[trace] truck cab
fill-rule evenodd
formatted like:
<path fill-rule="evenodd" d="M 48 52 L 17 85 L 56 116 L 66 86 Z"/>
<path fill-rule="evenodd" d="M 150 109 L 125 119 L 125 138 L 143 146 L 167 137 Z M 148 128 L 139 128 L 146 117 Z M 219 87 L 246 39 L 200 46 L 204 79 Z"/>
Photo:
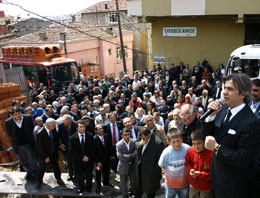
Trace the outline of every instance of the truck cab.
<path fill-rule="evenodd" d="M 251 45 L 246 45 L 238 48 L 231 53 L 230 58 L 227 65 L 226 71 L 226 75 L 228 75 L 234 73 L 246 73 L 249 77 L 253 79 L 256 78 L 260 78 L 260 44 L 255 44 Z"/>

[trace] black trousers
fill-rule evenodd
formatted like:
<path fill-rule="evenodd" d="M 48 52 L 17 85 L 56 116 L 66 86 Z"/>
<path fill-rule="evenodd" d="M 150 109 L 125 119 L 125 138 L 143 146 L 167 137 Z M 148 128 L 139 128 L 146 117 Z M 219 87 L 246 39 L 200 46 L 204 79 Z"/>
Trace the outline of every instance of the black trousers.
<path fill-rule="evenodd" d="M 138 166 L 138 185 L 136 189 L 135 196 L 133 197 L 137 198 L 141 198 L 143 194 L 142 183 L 142 166 L 140 163 Z M 154 193 L 150 193 L 148 194 L 147 192 L 147 197 L 150 198 L 154 198 L 156 194 L 156 192 L 152 192 Z"/>
<path fill-rule="evenodd" d="M 79 167 L 75 166 L 75 173 L 76 179 L 79 189 L 83 191 L 85 188 L 85 179 L 86 181 L 86 187 L 87 191 L 91 191 L 92 187 L 92 182 L 93 176 L 92 174 L 93 166 L 88 166 L 84 163 L 79 164 L 82 165 Z"/>
<path fill-rule="evenodd" d="M 102 170 L 96 170 L 96 182 L 97 186 L 99 186 L 100 188 L 101 184 L 101 176 L 103 176 L 103 185 L 107 185 L 109 184 L 110 172 L 110 163 L 108 159 L 108 162 L 104 162 L 102 163 L 101 161 L 102 165 Z"/>
<path fill-rule="evenodd" d="M 44 175 L 47 166 L 52 166 L 52 167 L 54 170 L 54 175 L 57 180 L 60 179 L 61 179 L 61 173 L 58 163 L 58 156 L 59 155 L 50 157 L 50 161 L 47 165 L 47 163 L 45 163 L 45 159 L 40 158 L 39 161 L 39 166 L 40 172 L 39 176 L 40 178 L 40 182 L 41 184 L 44 176 Z"/>

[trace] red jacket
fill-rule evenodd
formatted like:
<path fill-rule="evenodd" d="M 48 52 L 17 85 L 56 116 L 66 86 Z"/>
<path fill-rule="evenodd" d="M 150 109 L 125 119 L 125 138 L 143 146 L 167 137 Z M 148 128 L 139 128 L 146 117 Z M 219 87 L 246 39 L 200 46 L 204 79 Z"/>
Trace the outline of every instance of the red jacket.
<path fill-rule="evenodd" d="M 191 146 L 186 155 L 185 160 L 185 166 L 188 172 L 188 176 L 189 182 L 196 190 L 203 191 L 207 191 L 212 190 L 211 177 L 210 172 L 212 161 L 213 151 L 207 150 L 203 152 L 199 153 L 198 152 L 193 146 Z M 200 175 L 195 179 L 192 178 L 189 173 L 191 169 L 194 169 L 194 171 L 200 171 Z"/>

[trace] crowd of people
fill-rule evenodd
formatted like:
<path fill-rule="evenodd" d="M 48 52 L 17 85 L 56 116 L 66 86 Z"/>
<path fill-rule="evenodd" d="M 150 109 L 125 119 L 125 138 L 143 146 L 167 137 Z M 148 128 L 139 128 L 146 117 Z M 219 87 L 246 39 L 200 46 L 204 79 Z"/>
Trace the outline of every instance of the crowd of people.
<path fill-rule="evenodd" d="M 260 129 L 259 121 L 260 115 L 260 80 L 251 81 L 245 74 L 234 74 L 223 78 L 225 71 L 222 63 L 214 72 L 211 66 L 206 62 L 201 66 L 199 61 L 192 69 L 181 61 L 178 66 L 172 63 L 168 70 L 157 65 L 150 71 L 146 70 L 135 72 L 132 79 L 126 74 L 121 80 L 110 77 L 106 77 L 100 80 L 91 77 L 82 79 L 78 85 L 72 82 L 68 85 L 57 86 L 55 80 L 51 81 L 50 87 L 40 84 L 33 84 L 30 88 L 31 103 L 13 101 L 10 117 L 6 122 L 7 133 L 12 137 L 13 148 L 18 156 L 21 166 L 27 173 L 26 179 L 34 181 L 36 189 L 41 187 L 45 170 L 52 168 L 58 185 L 64 185 L 58 161 L 59 153 L 63 155 L 68 173 L 68 180 L 76 179 L 77 185 L 77 193 L 81 194 L 85 190 L 90 193 L 92 189 L 93 170 L 95 170 L 96 193 L 100 194 L 102 185 L 113 187 L 110 178 L 111 170 L 120 175 L 120 189 L 123 197 L 142 197 L 144 192 L 149 197 L 155 197 L 157 190 L 161 187 L 160 180 L 165 173 L 165 197 L 194 198 L 200 197 L 209 198 L 214 196 L 223 198 L 240 197 L 252 197 L 258 186 L 260 157 L 257 153 L 260 143 L 259 133 Z M 204 120 L 199 119 L 208 109 L 212 109 L 212 114 Z M 224 97 L 224 104 L 216 100 L 221 97 L 221 92 Z"/>

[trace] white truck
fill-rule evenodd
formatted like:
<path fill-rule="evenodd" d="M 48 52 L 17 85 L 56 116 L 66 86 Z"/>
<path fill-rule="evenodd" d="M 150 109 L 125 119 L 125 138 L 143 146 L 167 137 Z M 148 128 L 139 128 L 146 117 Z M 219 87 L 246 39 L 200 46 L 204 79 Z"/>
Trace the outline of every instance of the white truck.
<path fill-rule="evenodd" d="M 260 67 L 260 44 L 255 44 L 251 45 L 246 45 L 238 48 L 231 53 L 226 69 L 226 75 L 228 75 L 232 73 L 244 73 L 248 74 L 251 78 L 260 78 L 260 71 L 259 73 Z"/>

